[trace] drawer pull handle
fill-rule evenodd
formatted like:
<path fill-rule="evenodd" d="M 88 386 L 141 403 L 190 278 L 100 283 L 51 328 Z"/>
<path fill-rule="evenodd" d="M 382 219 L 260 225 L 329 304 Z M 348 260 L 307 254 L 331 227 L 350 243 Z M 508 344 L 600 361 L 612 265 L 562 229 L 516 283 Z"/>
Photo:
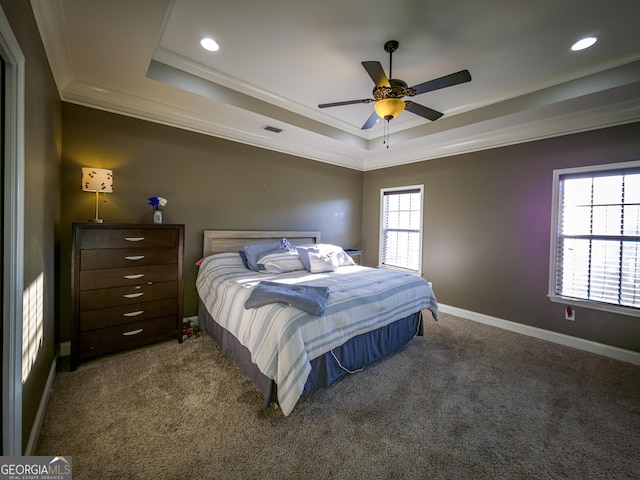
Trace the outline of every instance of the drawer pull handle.
<path fill-rule="evenodd" d="M 143 293 L 135 293 L 131 294 L 124 294 L 123 296 L 126 298 L 136 298 L 141 296 L 145 294 Z"/>
<path fill-rule="evenodd" d="M 144 331 L 143 330 L 142 328 L 140 329 L 134 330 L 127 332 L 122 333 L 123 336 L 131 336 L 136 335 Z"/>
<path fill-rule="evenodd" d="M 140 315 L 144 313 L 144 310 L 140 310 L 140 311 L 131 312 L 127 313 L 124 313 L 123 316 L 128 317 L 132 317 Z"/>
<path fill-rule="evenodd" d="M 143 241 L 146 238 L 144 237 L 125 237 L 125 239 L 126 241 L 135 242 Z"/>
<path fill-rule="evenodd" d="M 129 279 L 136 279 L 140 278 L 144 276 L 144 274 L 134 274 L 130 275 L 125 275 L 124 278 Z"/>
<path fill-rule="evenodd" d="M 124 258 L 128 260 L 134 261 L 142 259 L 146 257 L 143 255 L 140 255 L 136 256 L 125 256 Z"/>

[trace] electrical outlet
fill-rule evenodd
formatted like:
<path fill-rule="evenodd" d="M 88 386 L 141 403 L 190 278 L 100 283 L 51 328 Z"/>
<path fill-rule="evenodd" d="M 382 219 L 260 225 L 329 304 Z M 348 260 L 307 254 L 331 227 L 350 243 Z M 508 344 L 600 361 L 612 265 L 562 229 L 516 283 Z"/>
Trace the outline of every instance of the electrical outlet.
<path fill-rule="evenodd" d="M 575 310 L 573 307 L 569 306 L 568 305 L 565 309 L 565 319 L 571 321 L 575 321 Z"/>

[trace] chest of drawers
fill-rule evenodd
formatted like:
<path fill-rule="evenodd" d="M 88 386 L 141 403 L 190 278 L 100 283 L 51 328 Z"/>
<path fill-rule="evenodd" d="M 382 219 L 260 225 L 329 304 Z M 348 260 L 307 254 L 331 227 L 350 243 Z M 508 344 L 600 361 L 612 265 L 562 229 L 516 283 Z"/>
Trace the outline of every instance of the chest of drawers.
<path fill-rule="evenodd" d="M 86 224 L 73 224 L 72 267 L 72 305 L 74 322 L 71 355 L 71 370 L 75 369 L 81 361 L 98 356 L 173 337 L 182 340 L 184 226 L 164 224 Z"/>

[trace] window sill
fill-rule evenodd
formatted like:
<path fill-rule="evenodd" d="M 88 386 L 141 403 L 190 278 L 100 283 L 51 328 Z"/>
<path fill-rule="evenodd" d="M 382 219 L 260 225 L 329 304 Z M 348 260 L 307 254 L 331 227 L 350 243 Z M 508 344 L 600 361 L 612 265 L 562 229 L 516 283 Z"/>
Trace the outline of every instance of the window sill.
<path fill-rule="evenodd" d="M 382 264 L 384 265 L 379 265 L 378 268 L 383 269 L 392 270 L 396 271 L 410 274 L 418 276 L 422 276 L 420 271 L 398 267 Z"/>
<path fill-rule="evenodd" d="M 572 297 L 565 297 L 553 294 L 555 295 L 548 295 L 548 298 L 553 302 L 585 308 L 593 309 L 618 314 L 630 316 L 640 317 L 640 309 L 633 308 L 608 304 L 586 300 L 579 299 Z"/>

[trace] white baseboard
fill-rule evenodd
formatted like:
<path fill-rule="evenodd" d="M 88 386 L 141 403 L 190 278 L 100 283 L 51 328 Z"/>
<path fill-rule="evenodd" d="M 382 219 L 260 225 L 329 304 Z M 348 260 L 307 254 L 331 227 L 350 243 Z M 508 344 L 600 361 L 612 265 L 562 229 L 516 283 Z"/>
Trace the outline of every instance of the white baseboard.
<path fill-rule="evenodd" d="M 571 336 L 494 317 L 487 315 L 446 305 L 439 304 L 439 310 L 444 313 L 448 313 L 459 317 L 500 328 L 544 340 L 593 353 L 640 366 L 640 353 Z"/>
<path fill-rule="evenodd" d="M 54 357 L 49 373 L 48 377 L 38 408 L 31 430 L 24 454 L 26 456 L 32 456 L 34 454 L 44 420 L 53 383 L 56 375 L 57 367 L 57 357 Z"/>

